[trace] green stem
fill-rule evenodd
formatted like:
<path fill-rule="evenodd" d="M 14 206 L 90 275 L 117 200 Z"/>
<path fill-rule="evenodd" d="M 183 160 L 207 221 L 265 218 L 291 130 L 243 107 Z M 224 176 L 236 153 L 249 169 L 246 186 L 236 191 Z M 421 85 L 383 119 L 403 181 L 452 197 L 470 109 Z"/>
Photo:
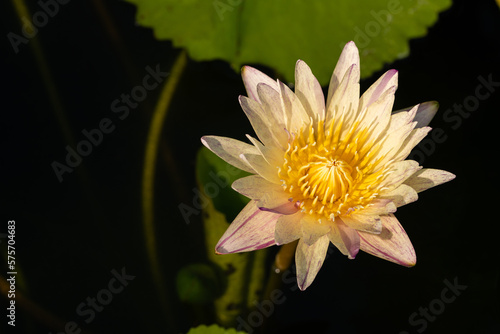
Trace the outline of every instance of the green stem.
<path fill-rule="evenodd" d="M 175 62 L 170 73 L 168 80 L 160 94 L 159 100 L 153 114 L 146 142 L 142 180 L 142 203 L 144 236 L 153 280 L 159 295 L 160 301 L 169 326 L 173 327 L 173 315 L 168 303 L 168 296 L 167 291 L 164 287 L 165 280 L 160 267 L 155 236 L 154 219 L 154 183 L 156 164 L 158 153 L 158 148 L 162 131 L 169 107 L 171 103 L 175 89 L 179 81 L 187 62 L 186 52 L 182 51 Z"/>
<path fill-rule="evenodd" d="M 63 133 L 65 140 L 73 146 L 75 141 L 70 128 L 69 123 L 65 115 L 63 106 L 59 97 L 53 77 L 52 77 L 48 63 L 42 48 L 37 37 L 30 38 L 30 42 L 38 68 L 40 70 L 45 89 L 46 89 L 55 114 Z M 12 4 L 21 24 L 22 24 L 21 18 L 25 17 L 27 18 L 32 17 L 28 7 L 24 0 L 12 0 Z"/>

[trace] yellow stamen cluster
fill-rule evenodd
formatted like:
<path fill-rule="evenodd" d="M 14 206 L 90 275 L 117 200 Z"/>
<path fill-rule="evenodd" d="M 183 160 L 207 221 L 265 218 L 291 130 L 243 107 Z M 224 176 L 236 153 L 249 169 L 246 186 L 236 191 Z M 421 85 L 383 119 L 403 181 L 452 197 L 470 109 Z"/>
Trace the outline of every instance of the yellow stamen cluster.
<path fill-rule="evenodd" d="M 342 125 L 331 122 L 325 132 L 324 121 L 320 120 L 315 127 L 312 120 L 308 125 L 302 127 L 298 133 L 290 133 L 287 152 L 285 152 L 283 165 L 277 169 L 284 190 L 290 193 L 290 198 L 301 211 L 314 215 L 324 216 L 333 221 L 338 216 L 350 213 L 366 206 L 377 197 L 381 181 L 387 173 L 387 169 L 377 167 L 377 153 L 381 146 L 369 141 L 367 129 L 358 129 L 355 125 L 346 133 L 342 133 Z"/>

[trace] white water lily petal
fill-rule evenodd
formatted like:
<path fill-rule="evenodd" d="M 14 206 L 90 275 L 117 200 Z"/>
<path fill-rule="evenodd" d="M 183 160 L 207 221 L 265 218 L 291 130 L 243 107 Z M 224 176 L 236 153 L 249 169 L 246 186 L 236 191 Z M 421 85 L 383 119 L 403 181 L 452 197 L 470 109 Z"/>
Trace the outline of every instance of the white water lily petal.
<path fill-rule="evenodd" d="M 414 107 L 407 110 L 401 110 L 392 114 L 391 119 L 390 126 L 388 130 L 389 133 L 399 129 L 404 126 L 408 126 L 409 124 L 413 122 L 415 116 L 418 109 L 419 105 L 414 106 Z"/>
<path fill-rule="evenodd" d="M 240 96 L 239 101 L 242 108 L 250 122 L 257 136 L 265 146 L 278 146 L 280 145 L 270 130 L 270 125 L 268 118 L 265 118 L 265 115 L 261 105 L 257 102 L 252 99 L 248 98 L 244 96 Z"/>
<path fill-rule="evenodd" d="M 431 121 L 433 119 L 439 108 L 439 103 L 435 101 L 431 101 L 429 102 L 425 102 L 420 104 L 417 110 L 417 112 L 414 119 L 417 123 L 416 128 L 419 128 L 427 126 Z"/>
<path fill-rule="evenodd" d="M 360 248 L 360 238 L 356 230 L 348 226 L 342 221 L 340 219 L 332 225 L 332 228 L 328 235 L 330 241 L 340 250 L 342 254 L 346 255 L 350 259 L 354 259 L 358 253 Z"/>
<path fill-rule="evenodd" d="M 358 211 L 356 211 L 356 213 L 364 215 L 377 215 L 375 216 L 383 215 L 387 215 L 387 214 L 395 212 L 397 209 L 392 200 L 388 199 L 378 198 L 380 199 L 373 200 L 368 206 L 363 208 Z"/>
<path fill-rule="evenodd" d="M 402 126 L 398 129 L 386 134 L 378 143 L 382 147 L 378 154 L 378 157 L 385 157 L 379 161 L 378 160 L 377 166 L 383 166 L 387 165 L 390 161 L 400 161 L 405 159 L 400 157 L 407 153 L 404 148 L 414 143 L 410 143 L 408 139 L 412 133 L 415 123 L 409 123 L 409 124 Z M 409 150 L 408 153 L 405 157 L 409 154 Z"/>
<path fill-rule="evenodd" d="M 255 201 L 250 201 L 230 225 L 217 244 L 215 250 L 219 254 L 225 254 L 251 251 L 268 247 L 275 244 L 274 233 L 276 222 L 281 215 L 270 212 L 260 210 L 257 206 Z"/>
<path fill-rule="evenodd" d="M 270 130 L 276 140 L 280 145 L 281 148 L 286 149 L 288 137 L 286 130 L 286 117 L 280 92 L 274 89 L 269 85 L 261 83 L 262 84 L 258 84 L 257 89 L 263 110 L 270 120 Z"/>
<path fill-rule="evenodd" d="M 236 191 L 241 194 L 254 200 L 257 200 L 264 196 L 264 194 L 269 193 L 279 193 L 284 194 L 280 185 L 272 183 L 258 175 L 251 175 L 236 180 L 232 183 L 231 187 Z"/>
<path fill-rule="evenodd" d="M 327 109 L 330 104 L 334 94 L 340 85 L 347 71 L 354 65 L 359 69 L 360 63 L 358 50 L 354 42 L 350 42 L 345 45 L 342 52 L 336 65 L 329 84 L 329 88 L 327 98 Z M 359 76 L 359 70 L 358 71 Z"/>
<path fill-rule="evenodd" d="M 381 234 L 372 234 L 364 232 L 358 232 L 361 240 L 360 249 L 370 254 L 395 263 L 409 267 L 416 265 L 416 255 L 413 247 L 405 231 L 395 216 L 391 214 L 386 216 L 381 216 L 381 220 L 383 228 Z"/>
<path fill-rule="evenodd" d="M 315 120 L 318 118 L 323 120 L 325 117 L 325 98 L 321 86 L 309 67 L 304 61 L 300 60 L 296 62 L 295 75 L 295 93 L 301 102 L 308 115 Z"/>
<path fill-rule="evenodd" d="M 429 127 L 421 127 L 423 128 L 414 129 L 408 136 L 404 141 L 399 151 L 393 158 L 397 160 L 402 160 L 408 157 L 411 151 L 428 133 L 432 129 Z"/>
<path fill-rule="evenodd" d="M 267 180 L 272 183 L 279 184 L 281 183 L 277 174 L 274 167 L 272 168 L 266 160 L 261 156 L 259 151 L 259 154 L 240 154 L 240 158 L 245 162 L 253 169 L 255 173 L 261 176 Z"/>
<path fill-rule="evenodd" d="M 303 292 L 314 280 L 325 259 L 329 244 L 328 236 L 325 235 L 317 240 L 313 245 L 309 245 L 301 239 L 299 240 L 295 256 L 297 279 L 298 286 Z"/>
<path fill-rule="evenodd" d="M 366 141 L 376 141 L 380 136 L 384 134 L 388 127 L 391 120 L 391 114 L 394 101 L 394 94 L 397 87 L 393 86 L 385 90 L 375 101 L 371 102 L 369 106 L 361 111 L 358 115 L 358 120 L 355 121 L 360 129 L 370 128 L 369 133 L 366 137 Z"/>
<path fill-rule="evenodd" d="M 244 177 L 234 181 L 232 185 L 232 188 L 241 194 L 257 201 L 257 205 L 260 209 L 277 213 L 288 215 L 295 213 L 298 209 L 289 199 L 287 195 L 282 190 L 282 186 L 272 183 L 257 175 L 252 175 L 250 176 Z"/>
<path fill-rule="evenodd" d="M 416 192 L 420 192 L 441 184 L 453 180 L 456 176 L 449 172 L 443 170 L 433 169 L 426 169 L 424 168 L 414 174 L 403 183 L 413 188 Z"/>
<path fill-rule="evenodd" d="M 310 121 L 309 115 L 308 115 L 299 99 L 291 89 L 286 85 L 282 82 L 278 81 L 280 88 L 281 95 L 285 113 L 287 129 L 292 132 L 298 132 L 302 128 L 303 124 L 308 124 Z"/>
<path fill-rule="evenodd" d="M 341 217 L 341 220 L 349 227 L 353 229 L 365 232 L 373 233 L 377 234 L 381 232 L 382 226 L 379 215 L 371 215 L 353 214 L 350 215 L 345 215 Z"/>
<path fill-rule="evenodd" d="M 393 164 L 391 170 L 387 175 L 386 178 L 381 181 L 381 185 L 386 188 L 390 191 L 395 188 L 396 188 L 408 178 L 412 175 L 417 171 L 422 168 L 416 161 L 412 160 L 403 160 L 405 161 L 400 161 Z"/>
<path fill-rule="evenodd" d="M 258 102 L 260 102 L 259 96 L 257 91 L 257 87 L 259 83 L 263 83 L 268 85 L 277 90 L 278 90 L 277 82 L 265 74 L 258 70 L 252 67 L 248 66 L 244 66 L 241 72 L 243 81 L 249 97 Z"/>
<path fill-rule="evenodd" d="M 417 110 L 414 119 L 417 123 L 416 128 L 424 127 L 428 125 L 436 114 L 440 104 L 436 101 L 429 101 L 420 104 L 416 106 L 395 111 L 394 112 L 395 115 L 402 112 L 406 112 L 410 110 L 415 107 L 417 107 Z"/>
<path fill-rule="evenodd" d="M 326 126 L 328 128 L 331 122 L 342 122 L 342 133 L 341 137 L 344 138 L 346 134 L 350 132 L 352 126 L 357 115 L 359 100 L 359 69 L 357 65 L 352 65 L 347 71 L 340 85 L 331 98 L 327 105 Z"/>
<path fill-rule="evenodd" d="M 318 218 L 312 215 L 307 214 L 303 214 L 303 216 L 300 222 L 301 226 L 302 233 L 301 240 L 309 245 L 313 244 L 321 237 L 330 232 L 331 228 L 332 228 L 330 222 L 325 218 L 318 220 Z"/>
<path fill-rule="evenodd" d="M 251 135 L 246 135 L 250 141 L 257 149 L 262 156 L 268 163 L 271 167 L 273 166 L 277 168 L 282 165 L 282 158 L 284 153 L 281 149 L 274 146 L 265 146 L 256 139 L 250 136 Z"/>
<path fill-rule="evenodd" d="M 257 148 L 253 146 L 248 144 L 231 138 L 216 136 L 205 136 L 201 138 L 202 143 L 215 154 L 228 163 L 242 170 L 246 171 L 250 173 L 255 173 L 255 171 L 245 160 L 241 159 L 240 154 L 259 154 Z"/>
<path fill-rule="evenodd" d="M 374 84 L 370 86 L 368 90 L 361 96 L 359 104 L 359 109 L 361 110 L 367 107 L 379 99 L 379 97 L 383 95 L 388 88 L 394 87 L 394 91 L 397 89 L 398 81 L 398 70 L 391 69 L 382 75 Z"/>
<path fill-rule="evenodd" d="M 289 215 L 283 215 L 278 219 L 276 223 L 275 234 L 275 240 L 277 245 L 281 245 L 289 243 L 298 239 L 302 236 L 301 221 L 303 217 L 303 213 L 299 212 Z"/>
<path fill-rule="evenodd" d="M 405 184 L 401 184 L 396 188 L 391 191 L 381 194 L 381 198 L 389 199 L 398 207 L 414 202 L 418 199 L 418 195 L 416 191 L 411 187 Z"/>

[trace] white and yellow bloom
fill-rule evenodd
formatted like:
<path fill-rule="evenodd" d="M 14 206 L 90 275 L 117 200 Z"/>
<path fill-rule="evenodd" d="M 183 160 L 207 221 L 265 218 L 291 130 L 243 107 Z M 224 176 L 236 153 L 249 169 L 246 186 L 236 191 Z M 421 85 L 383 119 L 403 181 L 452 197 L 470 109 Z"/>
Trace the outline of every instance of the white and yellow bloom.
<path fill-rule="evenodd" d="M 298 60 L 295 72 L 295 92 L 280 81 L 275 81 L 252 67 L 244 67 L 241 74 L 249 97 L 240 96 L 239 100 L 259 139 L 247 135 L 252 145 L 229 138 L 208 135 L 202 138 L 203 144 L 227 162 L 253 175 L 236 180 L 231 187 L 251 200 L 231 224 L 216 246 L 216 252 L 221 254 L 250 251 L 274 245 L 282 245 L 299 239 L 295 255 L 298 285 L 303 291 L 311 284 L 323 263 L 330 242 L 351 259 L 361 250 L 390 261 L 406 266 L 416 265 L 416 255 L 407 234 L 393 214 L 398 207 L 417 200 L 417 193 L 453 179 L 455 175 L 442 170 L 422 169 L 416 161 L 406 159 L 413 147 L 421 141 L 430 129 L 427 125 L 438 109 L 437 102 L 427 102 L 402 111 L 392 112 L 394 97 L 397 86 L 397 70 L 389 70 L 360 97 L 359 84 L 360 75 L 358 48 L 351 42 L 345 46 L 331 78 L 326 102 L 320 85 L 305 62 Z"/>

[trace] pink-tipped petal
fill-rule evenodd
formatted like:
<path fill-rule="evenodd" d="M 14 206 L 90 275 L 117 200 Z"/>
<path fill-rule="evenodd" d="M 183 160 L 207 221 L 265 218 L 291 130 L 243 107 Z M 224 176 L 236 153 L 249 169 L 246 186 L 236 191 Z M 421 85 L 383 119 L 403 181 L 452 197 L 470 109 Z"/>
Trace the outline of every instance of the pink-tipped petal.
<path fill-rule="evenodd" d="M 333 73 L 330 81 L 327 100 L 327 107 L 329 106 L 332 98 L 335 92 L 339 86 L 345 75 L 348 70 L 354 65 L 359 69 L 360 62 L 359 57 L 359 52 L 354 42 L 350 41 L 344 47 Z"/>
<path fill-rule="evenodd" d="M 243 160 L 240 157 L 241 154 L 259 154 L 257 148 L 253 146 L 237 140 L 231 138 L 216 136 L 205 136 L 201 138 L 202 143 L 215 154 L 228 163 L 242 170 L 246 171 L 250 173 L 255 173 L 254 169 Z"/>
<path fill-rule="evenodd" d="M 295 73 L 295 92 L 308 114 L 315 119 L 318 114 L 319 119 L 324 119 L 325 113 L 325 98 L 321 86 L 309 67 L 304 61 L 298 60 L 296 64 Z"/>
<path fill-rule="evenodd" d="M 443 170 L 433 169 L 423 169 L 415 173 L 404 182 L 407 185 L 413 188 L 416 192 L 420 192 L 441 184 L 453 180 L 456 176 L 449 172 Z"/>
<path fill-rule="evenodd" d="M 354 259 L 358 253 L 360 248 L 360 238 L 356 230 L 348 226 L 340 219 L 336 219 L 331 231 L 328 235 L 329 239 L 339 250 L 342 254 L 346 255 L 350 259 Z"/>
<path fill-rule="evenodd" d="M 252 67 L 248 66 L 244 66 L 241 72 L 243 81 L 249 97 L 258 102 L 260 102 L 259 96 L 257 91 L 257 87 L 259 83 L 263 83 L 268 85 L 272 87 L 278 91 L 277 82 L 268 76 L 260 71 Z"/>
<path fill-rule="evenodd" d="M 275 244 L 274 233 L 276 222 L 281 215 L 266 211 L 260 210 L 257 206 L 255 201 L 250 201 L 230 225 L 217 244 L 215 250 L 217 254 L 225 254 L 252 251 L 268 247 Z"/>
<path fill-rule="evenodd" d="M 298 243 L 295 255 L 297 278 L 297 282 L 301 291 L 305 290 L 314 280 L 325 259 L 329 244 L 329 238 L 325 235 L 317 240 L 313 245 L 309 245 L 300 239 Z"/>
<path fill-rule="evenodd" d="M 431 121 L 437 112 L 439 108 L 439 103 L 436 101 L 431 101 L 429 102 L 425 102 L 420 104 L 414 119 L 417 123 L 416 128 L 420 128 L 428 125 Z"/>
<path fill-rule="evenodd" d="M 381 216 L 381 220 L 383 228 L 381 234 L 372 234 L 364 232 L 358 232 L 361 241 L 360 245 L 360 249 L 370 254 L 400 265 L 410 267 L 416 265 L 416 255 L 412 244 L 405 231 L 395 216 L 391 214 L 385 216 Z"/>
<path fill-rule="evenodd" d="M 302 234 L 301 227 L 301 220 L 304 216 L 302 212 L 298 212 L 291 215 L 282 215 L 278 220 L 276 224 L 275 233 L 275 240 L 277 245 L 281 245 L 289 243 L 296 240 L 300 238 Z"/>
<path fill-rule="evenodd" d="M 366 140 L 370 140 L 377 141 L 386 130 L 391 120 L 391 115 L 393 104 L 394 103 L 396 86 L 391 86 L 384 91 L 378 98 L 365 107 L 361 107 L 361 104 L 358 108 L 360 112 L 357 117 L 363 116 L 358 122 L 360 128 L 368 128 L 370 133 Z"/>
<path fill-rule="evenodd" d="M 398 81 L 398 70 L 391 69 L 385 73 L 361 96 L 359 105 L 359 109 L 367 108 L 373 103 L 379 99 L 388 88 L 394 87 L 394 91 L 397 89 Z"/>

